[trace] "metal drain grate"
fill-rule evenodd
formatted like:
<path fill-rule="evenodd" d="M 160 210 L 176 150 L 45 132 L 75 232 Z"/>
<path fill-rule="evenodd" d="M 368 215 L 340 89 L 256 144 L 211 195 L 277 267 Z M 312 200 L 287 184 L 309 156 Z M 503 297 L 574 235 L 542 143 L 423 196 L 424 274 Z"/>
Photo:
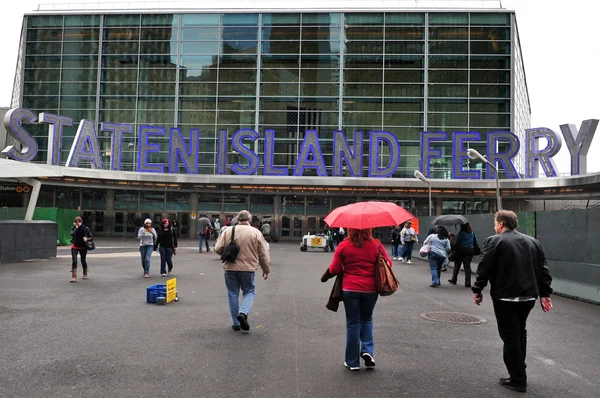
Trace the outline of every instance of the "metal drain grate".
<path fill-rule="evenodd" d="M 451 312 L 427 312 L 420 315 L 422 318 L 433 321 L 440 322 L 458 324 L 463 324 L 474 325 L 481 324 L 487 322 L 487 320 L 483 318 L 473 315 L 463 313 Z"/>

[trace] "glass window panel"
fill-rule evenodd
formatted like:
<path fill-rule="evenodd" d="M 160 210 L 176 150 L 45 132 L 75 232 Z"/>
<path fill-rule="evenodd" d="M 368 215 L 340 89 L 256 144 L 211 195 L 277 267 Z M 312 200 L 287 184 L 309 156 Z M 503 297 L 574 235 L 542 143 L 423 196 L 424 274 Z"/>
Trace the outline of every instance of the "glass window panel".
<path fill-rule="evenodd" d="M 257 51 L 258 42 L 252 41 L 240 41 L 229 40 L 227 41 L 222 41 L 222 45 L 221 54 L 235 54 L 239 53 L 244 54 L 255 54 Z"/>
<path fill-rule="evenodd" d="M 94 109 L 96 106 L 96 100 L 95 96 L 91 97 L 75 96 L 70 97 L 68 96 L 61 96 L 60 101 L 61 109 Z"/>
<path fill-rule="evenodd" d="M 354 98 L 344 98 L 343 105 L 343 111 L 374 111 L 381 112 L 382 106 L 381 98 L 363 98 L 358 97 Z"/>
<path fill-rule="evenodd" d="M 300 41 L 262 41 L 262 54 L 296 54 L 300 52 Z"/>
<path fill-rule="evenodd" d="M 339 95 L 339 84 L 327 84 L 323 83 L 319 84 L 305 83 L 300 83 L 300 93 L 304 96 L 313 96 L 328 97 L 335 96 Z"/>
<path fill-rule="evenodd" d="M 276 41 L 280 40 L 288 41 L 286 40 L 296 41 L 300 39 L 300 26 L 274 26 L 272 27 L 263 27 L 262 32 L 262 39 L 268 41 Z"/>
<path fill-rule="evenodd" d="M 385 83 L 403 83 L 405 82 L 410 83 L 422 83 L 424 80 L 424 72 L 421 70 L 398 70 L 386 69 L 385 72 Z"/>
<path fill-rule="evenodd" d="M 510 54 L 511 48 L 511 42 L 488 41 L 486 42 L 471 42 L 471 54 Z"/>
<path fill-rule="evenodd" d="M 291 123 L 296 124 L 298 119 L 297 112 L 297 108 L 293 107 L 295 108 L 289 112 L 282 111 L 278 112 L 274 111 L 261 111 L 259 117 L 259 123 L 266 126 L 275 125 L 286 125 Z"/>
<path fill-rule="evenodd" d="M 330 41 L 304 41 L 301 43 L 302 53 L 305 54 L 322 54 L 333 53 L 337 54 L 340 50 L 340 44 L 339 40 L 332 40 Z"/>
<path fill-rule="evenodd" d="M 53 83 L 35 82 L 33 83 L 24 83 L 24 89 L 23 91 L 25 95 L 51 95 L 58 93 L 59 82 Z"/>
<path fill-rule="evenodd" d="M 138 110 L 152 110 L 156 109 L 169 110 L 173 110 L 174 106 L 175 98 L 167 96 L 163 97 L 158 97 L 155 96 L 151 97 L 139 97 L 138 102 Z"/>
<path fill-rule="evenodd" d="M 184 124 L 210 124 L 214 125 L 216 118 L 216 111 L 199 111 L 187 112 L 183 111 L 179 112 L 179 116 L 178 121 Z"/>
<path fill-rule="evenodd" d="M 340 41 L 341 27 L 335 27 L 311 26 L 313 27 L 306 26 L 302 26 L 302 40 L 315 40 L 336 41 Z"/>
<path fill-rule="evenodd" d="M 219 54 L 219 42 L 215 41 L 213 42 L 181 42 L 181 51 L 182 55 L 195 54 Z"/>
<path fill-rule="evenodd" d="M 467 27 L 435 27 L 429 29 L 429 39 L 432 40 L 469 40 L 469 32 Z"/>
<path fill-rule="evenodd" d="M 143 81 L 160 81 L 167 82 L 172 81 L 173 83 L 176 79 L 176 70 L 172 69 L 140 69 L 140 79 L 143 83 Z"/>
<path fill-rule="evenodd" d="M 140 54 L 170 54 L 173 59 L 175 59 L 177 54 L 177 42 L 175 41 L 171 42 L 167 41 L 151 41 L 147 42 L 141 42 L 139 46 L 140 46 Z"/>
<path fill-rule="evenodd" d="M 176 60 L 175 62 L 176 57 L 171 55 L 140 55 L 140 68 L 169 68 L 176 69 Z"/>
<path fill-rule="evenodd" d="M 102 83 L 101 88 L 101 95 L 117 95 L 119 96 L 124 95 L 136 95 L 137 89 L 136 82 L 120 82 L 118 83 Z"/>
<path fill-rule="evenodd" d="M 464 41 L 429 41 L 429 50 L 430 54 L 467 54 L 469 49 L 468 42 Z"/>
<path fill-rule="evenodd" d="M 26 46 L 26 55 L 35 54 L 41 55 L 50 54 L 61 54 L 61 42 L 37 42 L 33 43 L 28 43 Z"/>
<path fill-rule="evenodd" d="M 303 108 L 328 111 L 338 111 L 338 98 L 300 98 L 300 107 Z"/>
<path fill-rule="evenodd" d="M 43 82 L 58 81 L 60 80 L 60 69 L 26 69 L 24 73 L 24 79 L 26 82 L 37 81 Z"/>
<path fill-rule="evenodd" d="M 366 56 L 362 55 L 354 55 L 350 56 L 346 55 L 344 59 L 345 68 L 383 68 L 383 56 L 369 55 Z"/>
<path fill-rule="evenodd" d="M 301 68 L 326 68 L 339 69 L 340 65 L 338 64 L 340 63 L 339 56 L 317 55 L 302 55 L 301 64 Z"/>
<path fill-rule="evenodd" d="M 104 40 L 113 41 L 138 41 L 139 37 L 140 29 L 136 27 L 127 27 L 123 28 L 104 28 Z"/>
<path fill-rule="evenodd" d="M 458 99 L 428 99 L 428 109 L 433 112 L 468 112 L 468 105 L 466 99 L 462 100 Z"/>
<path fill-rule="evenodd" d="M 380 129 L 381 127 L 382 113 L 378 112 L 343 112 L 343 123 L 346 125 L 359 125 L 370 126 L 370 129 Z"/>
<path fill-rule="evenodd" d="M 386 42 L 385 49 L 386 54 L 422 54 L 424 51 L 424 44 L 423 42 L 393 41 L 389 42 Z"/>
<path fill-rule="evenodd" d="M 138 95 L 149 95 L 153 96 L 158 95 L 174 95 L 176 91 L 175 84 L 173 83 L 163 83 L 143 82 L 139 82 L 138 87 Z"/>
<path fill-rule="evenodd" d="M 397 97 L 423 97 L 423 85 L 391 84 L 386 84 L 384 90 L 384 96 Z"/>
<path fill-rule="evenodd" d="M 468 74 L 467 70 L 430 70 L 428 78 L 430 83 L 468 83 Z"/>
<path fill-rule="evenodd" d="M 217 76 L 218 72 L 217 69 L 190 69 L 180 68 L 180 82 L 196 82 L 200 81 L 215 82 L 218 80 Z"/>
<path fill-rule="evenodd" d="M 261 82 L 299 82 L 299 69 L 261 69 Z"/>
<path fill-rule="evenodd" d="M 494 40 L 492 41 L 501 40 L 510 40 L 510 28 L 490 27 L 470 27 L 470 36 L 471 40 Z"/>
<path fill-rule="evenodd" d="M 61 41 L 63 34 L 63 28 L 57 29 L 27 29 L 27 42 L 46 41 Z"/>
<path fill-rule="evenodd" d="M 332 83 L 339 82 L 340 74 L 339 69 L 301 69 L 300 73 L 302 82 L 313 82 Z"/>
<path fill-rule="evenodd" d="M 138 74 L 136 69 L 102 69 L 102 81 L 110 82 L 121 81 L 126 81 L 133 82 L 137 81 Z"/>
<path fill-rule="evenodd" d="M 212 68 L 216 67 L 216 61 L 215 57 L 207 56 L 181 56 L 180 59 L 180 67 L 191 70 L 201 70 L 205 68 Z"/>
<path fill-rule="evenodd" d="M 235 40 L 233 41 L 242 40 L 258 41 L 258 28 L 256 27 L 234 26 L 229 27 L 222 27 L 221 39 L 225 41 L 230 40 Z"/>
<path fill-rule="evenodd" d="M 219 27 L 189 27 L 182 29 L 182 41 L 217 41 L 219 38 Z"/>
<path fill-rule="evenodd" d="M 425 15 L 421 13 L 385 13 L 385 22 L 386 26 L 389 25 L 424 25 Z"/>
<path fill-rule="evenodd" d="M 510 69 L 510 57 L 496 56 L 471 56 L 470 59 L 471 68 L 476 69 Z"/>
<path fill-rule="evenodd" d="M 23 107 L 30 109 L 40 109 L 45 110 L 51 108 L 58 109 L 58 96 L 56 94 L 49 96 L 35 95 L 37 96 L 24 96 L 23 101 Z"/>
<path fill-rule="evenodd" d="M 178 16 L 171 14 L 152 14 L 150 15 L 142 15 L 141 20 L 141 26 L 178 26 Z"/>
<path fill-rule="evenodd" d="M 302 25 L 315 25 L 338 26 L 341 24 L 341 13 L 302 13 Z"/>
<path fill-rule="evenodd" d="M 470 126 L 481 127 L 495 127 L 510 128 L 510 114 L 483 114 L 471 113 L 470 118 Z"/>
<path fill-rule="evenodd" d="M 221 18 L 220 14 L 182 14 L 182 26 L 218 26 L 220 23 L 220 18 Z"/>
<path fill-rule="evenodd" d="M 387 126 L 423 126 L 423 113 L 399 113 L 387 112 L 383 114 L 384 118 L 383 123 Z"/>
<path fill-rule="evenodd" d="M 352 41 L 346 43 L 346 54 L 383 54 L 383 41 Z"/>
<path fill-rule="evenodd" d="M 364 27 L 360 26 L 352 27 L 354 26 L 349 26 L 345 28 L 345 40 L 383 40 L 383 27 Z"/>
<path fill-rule="evenodd" d="M 181 83 L 180 86 L 180 95 L 188 96 L 188 95 L 211 96 L 216 96 L 217 84 L 215 83 Z"/>
<path fill-rule="evenodd" d="M 384 98 L 384 112 L 392 111 L 411 112 L 422 112 L 424 107 L 423 106 L 423 99 L 390 98 Z"/>
<path fill-rule="evenodd" d="M 174 112 L 166 110 L 153 110 L 149 111 L 143 110 L 138 110 L 137 114 L 136 123 L 143 123 L 162 124 L 167 125 L 172 123 L 174 118 Z"/>
<path fill-rule="evenodd" d="M 223 55 L 219 57 L 219 66 L 222 68 L 247 68 L 256 69 L 257 61 L 257 56 L 233 55 Z"/>
<path fill-rule="evenodd" d="M 290 13 L 274 13 L 272 14 L 263 14 L 263 25 L 267 26 L 284 25 L 300 25 L 300 14 Z"/>
<path fill-rule="evenodd" d="M 490 70 L 471 70 L 471 74 L 470 81 L 473 83 L 510 83 L 510 71 Z"/>
<path fill-rule="evenodd" d="M 467 85 L 449 85 L 438 84 L 434 85 L 429 85 L 429 97 L 468 97 L 468 92 Z"/>
<path fill-rule="evenodd" d="M 344 83 L 344 96 L 370 96 L 381 97 L 383 85 L 381 84 L 352 84 Z"/>
<path fill-rule="evenodd" d="M 450 55 L 448 56 L 429 56 L 429 68 L 433 69 L 437 68 L 460 69 L 464 69 L 468 68 L 468 56 L 454 56 Z"/>
<path fill-rule="evenodd" d="M 104 55 L 102 58 L 102 66 L 105 68 L 116 68 L 120 69 L 131 68 L 138 68 L 138 56 L 133 54 L 128 55 L 114 55 L 110 56 Z"/>
<path fill-rule="evenodd" d="M 56 192 L 55 203 L 56 207 L 68 209 L 75 209 L 79 208 L 80 204 L 80 196 L 81 192 L 79 189 L 57 187 Z"/>
<path fill-rule="evenodd" d="M 510 100 L 485 99 L 474 99 L 470 101 L 470 112 L 490 112 L 506 113 L 510 112 Z"/>
<path fill-rule="evenodd" d="M 258 26 L 258 14 L 222 14 L 222 24 L 225 26 Z"/>
<path fill-rule="evenodd" d="M 138 53 L 138 42 L 105 42 L 103 45 L 103 54 L 129 54 L 134 55 Z"/>
<path fill-rule="evenodd" d="M 112 110 L 116 109 L 129 110 L 136 110 L 136 101 L 135 96 L 129 97 L 110 97 L 101 97 L 101 110 Z M 108 119 L 101 119 L 104 120 L 110 120 Z M 128 112 L 129 114 L 132 112 Z"/>
<path fill-rule="evenodd" d="M 431 12 L 433 13 L 429 13 L 429 25 L 468 25 L 468 13 L 435 13 Z"/>
<path fill-rule="evenodd" d="M 99 28 L 73 28 L 71 29 L 65 29 L 63 36 L 64 41 L 95 41 L 99 40 Z"/>
<path fill-rule="evenodd" d="M 510 86 L 506 85 L 470 85 L 470 93 L 471 97 L 487 97 L 510 98 Z"/>
<path fill-rule="evenodd" d="M 63 15 L 54 15 L 52 16 L 46 15 L 42 16 L 28 16 L 28 28 L 45 27 L 63 27 Z"/>
<path fill-rule="evenodd" d="M 385 40 L 422 40 L 424 37 L 424 28 L 414 27 L 385 27 Z"/>
<path fill-rule="evenodd" d="M 281 97 L 260 97 L 260 110 L 286 110 L 290 107 L 298 107 L 298 99 L 295 97 L 287 97 L 289 98 Z"/>
<path fill-rule="evenodd" d="M 384 61 L 385 68 L 423 68 L 424 56 L 404 55 L 385 55 L 385 63 Z"/>
<path fill-rule="evenodd" d="M 189 211 L 191 210 L 190 206 L 191 194 L 184 192 L 167 192 L 167 210 L 174 210 Z"/>
<path fill-rule="evenodd" d="M 351 69 L 344 72 L 344 81 L 350 83 L 373 82 L 383 82 L 383 70 L 367 69 L 363 70 L 359 69 Z"/>
<path fill-rule="evenodd" d="M 248 99 L 235 97 L 227 98 L 229 97 L 218 97 L 218 109 L 223 110 L 254 111 L 256 107 L 256 100 L 253 98 Z"/>
<path fill-rule="evenodd" d="M 63 56 L 62 65 L 63 68 L 97 68 L 98 62 L 97 56 L 91 55 L 78 55 L 74 56 Z"/>
<path fill-rule="evenodd" d="M 99 46 L 98 42 L 64 42 L 63 45 L 63 54 L 67 55 L 70 54 L 94 54 L 98 53 Z"/>
<path fill-rule="evenodd" d="M 100 15 L 66 15 L 64 23 L 66 27 L 98 27 L 100 23 Z"/>
<path fill-rule="evenodd" d="M 145 192 L 141 191 L 140 194 L 140 210 L 154 210 L 163 209 L 164 205 L 165 193 L 163 192 Z"/>
<path fill-rule="evenodd" d="M 60 114 L 63 116 L 71 117 L 74 121 L 78 122 L 83 119 L 90 120 L 95 120 L 95 110 L 93 109 L 86 110 L 82 109 L 78 110 L 68 109 L 64 109 L 61 103 L 61 107 Z"/>
<path fill-rule="evenodd" d="M 61 83 L 61 95 L 72 95 L 95 96 L 96 94 L 97 82 L 79 82 L 75 83 Z"/>
<path fill-rule="evenodd" d="M 445 126 L 463 126 L 468 124 L 468 113 L 449 113 L 445 112 L 443 113 L 428 113 L 428 125 Z"/>
<path fill-rule="evenodd" d="M 219 82 L 256 82 L 256 70 L 249 70 L 223 69 L 219 69 Z"/>
<path fill-rule="evenodd" d="M 219 83 L 218 88 L 218 95 L 233 96 L 256 96 L 256 83 Z"/>
<path fill-rule="evenodd" d="M 179 108 L 185 110 L 212 110 L 216 109 L 216 97 L 199 97 L 195 98 L 180 98 L 179 103 Z"/>
<path fill-rule="evenodd" d="M 291 96 L 298 95 L 299 91 L 299 83 L 283 83 L 261 83 L 261 95 L 270 96 Z"/>
<path fill-rule="evenodd" d="M 506 13 L 471 13 L 470 16 L 471 21 L 471 25 L 501 25 L 510 26 L 510 14 Z"/>
<path fill-rule="evenodd" d="M 383 25 L 384 21 L 384 13 L 346 13 L 345 16 L 345 21 L 344 21 L 346 25 Z"/>
<path fill-rule="evenodd" d="M 113 14 L 115 15 L 109 14 L 111 15 L 105 15 L 104 20 L 104 26 L 108 27 L 115 26 L 140 26 L 140 20 L 141 16 L 133 14 Z"/>
<path fill-rule="evenodd" d="M 262 55 L 262 66 L 266 68 L 279 68 L 292 69 L 299 68 L 299 63 L 300 55 L 292 55 L 282 56 L 280 55 L 276 56 Z"/>

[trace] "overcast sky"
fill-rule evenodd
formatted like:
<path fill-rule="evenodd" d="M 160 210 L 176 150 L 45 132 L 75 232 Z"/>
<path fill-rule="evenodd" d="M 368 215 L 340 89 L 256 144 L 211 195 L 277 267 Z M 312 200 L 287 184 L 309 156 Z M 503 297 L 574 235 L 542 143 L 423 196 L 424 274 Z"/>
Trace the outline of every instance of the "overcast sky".
<path fill-rule="evenodd" d="M 560 134 L 559 125 L 569 123 L 575 124 L 578 128 L 584 119 L 600 118 L 600 4 L 591 0 L 502 0 L 503 8 L 516 11 L 518 25 L 532 110 L 532 127 L 547 127 Z M 3 8 L 0 20 L 1 53 L 4 61 L 0 64 L 0 106 L 10 106 L 21 26 L 24 13 L 36 10 L 39 3 L 63 3 L 67 0 L 53 1 L 20 0 Z M 591 147 L 588 158 L 588 172 L 600 172 L 600 131 L 598 131 Z M 561 151 L 555 158 L 560 173 L 569 173 L 570 156 L 564 142 Z M 94 1 L 80 0 L 76 3 L 91 3 Z"/>

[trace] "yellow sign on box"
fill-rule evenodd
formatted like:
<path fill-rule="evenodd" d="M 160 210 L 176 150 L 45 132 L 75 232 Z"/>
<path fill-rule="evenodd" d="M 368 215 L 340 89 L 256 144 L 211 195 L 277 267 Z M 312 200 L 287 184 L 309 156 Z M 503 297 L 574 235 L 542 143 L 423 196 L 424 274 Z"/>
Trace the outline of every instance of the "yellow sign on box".
<path fill-rule="evenodd" d="M 167 292 L 166 297 L 166 302 L 168 303 L 175 300 L 177 295 L 176 288 L 176 278 L 172 278 L 174 279 L 167 280 L 166 285 Z"/>
<path fill-rule="evenodd" d="M 322 238 L 312 238 L 311 243 L 312 246 L 321 246 L 322 244 Z"/>

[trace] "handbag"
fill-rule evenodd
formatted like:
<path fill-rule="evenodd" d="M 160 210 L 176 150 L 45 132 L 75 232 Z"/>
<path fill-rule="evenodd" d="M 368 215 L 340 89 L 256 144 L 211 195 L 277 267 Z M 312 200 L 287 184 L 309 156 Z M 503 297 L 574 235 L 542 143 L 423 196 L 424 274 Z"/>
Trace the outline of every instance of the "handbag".
<path fill-rule="evenodd" d="M 377 257 L 375 266 L 376 286 L 377 293 L 382 296 L 387 296 L 392 294 L 399 289 L 398 288 L 399 283 L 393 272 L 389 263 L 385 257 L 382 253 L 382 248 L 380 243 Z"/>
<path fill-rule="evenodd" d="M 84 244 L 86 250 L 90 251 L 95 249 L 96 247 L 95 243 L 92 236 L 91 231 L 88 227 L 85 227 L 85 232 L 87 240 Z"/>
<path fill-rule="evenodd" d="M 420 256 L 422 257 L 426 257 L 429 253 L 431 248 L 431 244 L 429 243 L 424 245 L 423 245 L 419 251 Z"/>
<path fill-rule="evenodd" d="M 410 237 L 410 242 L 417 242 L 417 240 L 416 236 L 412 235 Z"/>
<path fill-rule="evenodd" d="M 456 250 L 452 249 L 449 253 L 447 257 L 448 261 L 454 261 L 456 259 L 457 255 L 457 254 Z"/>
<path fill-rule="evenodd" d="M 326 304 L 326 308 L 334 312 L 338 311 L 340 301 L 342 301 L 341 293 L 342 291 L 342 273 L 337 275 L 332 289 L 328 300 Z"/>
<path fill-rule="evenodd" d="M 235 234 L 235 225 L 232 230 L 231 240 L 225 247 L 223 252 L 220 257 L 222 261 L 231 263 L 235 262 L 241 248 L 234 242 Z"/>

